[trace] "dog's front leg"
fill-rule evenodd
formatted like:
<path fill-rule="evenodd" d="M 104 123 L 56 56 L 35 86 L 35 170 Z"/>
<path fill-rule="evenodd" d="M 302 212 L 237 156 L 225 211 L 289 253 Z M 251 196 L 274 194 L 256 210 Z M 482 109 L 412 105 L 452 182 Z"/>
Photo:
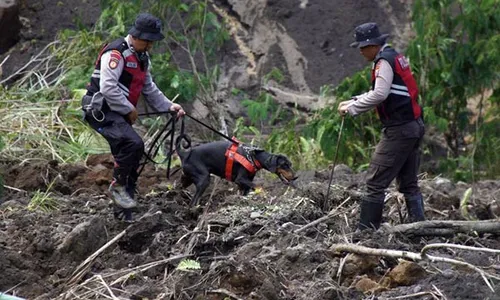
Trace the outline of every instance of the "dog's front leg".
<path fill-rule="evenodd" d="M 250 191 L 254 190 L 256 186 L 255 185 L 252 181 L 253 180 L 249 179 L 248 175 L 244 173 L 242 174 L 240 173 L 235 179 L 235 183 L 238 185 L 240 190 L 245 197 L 246 194 L 247 196 Z"/>

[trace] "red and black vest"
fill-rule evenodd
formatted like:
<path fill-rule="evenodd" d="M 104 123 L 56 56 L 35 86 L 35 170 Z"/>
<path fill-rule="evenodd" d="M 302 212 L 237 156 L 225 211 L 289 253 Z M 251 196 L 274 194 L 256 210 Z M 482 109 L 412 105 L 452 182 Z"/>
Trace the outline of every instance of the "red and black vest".
<path fill-rule="evenodd" d="M 386 47 L 375 58 L 371 74 L 372 88 L 374 90 L 376 77 L 375 70 L 375 66 L 380 59 L 385 59 L 391 65 L 394 75 L 389 94 L 386 100 L 379 104 L 376 109 L 383 126 L 391 126 L 400 125 L 420 118 L 422 114 L 422 110 L 417 101 L 418 95 L 418 90 L 416 82 L 413 76 L 407 59 L 390 47 Z"/>
<path fill-rule="evenodd" d="M 90 82 L 87 86 L 87 94 L 91 96 L 95 93 L 100 90 L 99 79 L 100 81 L 101 58 L 104 53 L 109 51 L 116 50 L 121 54 L 122 59 L 124 59 L 124 68 L 118 81 L 118 86 L 130 102 L 136 107 L 140 95 L 144 85 L 148 67 L 149 58 L 146 53 L 141 53 L 141 60 L 137 53 L 131 50 L 123 37 L 103 46 L 95 63 L 95 70 L 91 77 Z"/>

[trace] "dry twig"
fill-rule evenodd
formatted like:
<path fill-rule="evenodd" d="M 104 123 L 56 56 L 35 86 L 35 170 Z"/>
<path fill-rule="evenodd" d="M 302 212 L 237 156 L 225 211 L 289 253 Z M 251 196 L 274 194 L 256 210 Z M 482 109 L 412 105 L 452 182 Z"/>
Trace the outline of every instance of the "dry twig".
<path fill-rule="evenodd" d="M 306 229 L 326 221 L 331 218 L 340 214 L 342 212 L 337 212 L 343 205 L 351 199 L 350 195 L 348 198 L 343 201 L 340 205 L 333 209 L 326 215 L 311 222 L 295 230 L 294 233 L 299 233 L 305 230 Z"/>

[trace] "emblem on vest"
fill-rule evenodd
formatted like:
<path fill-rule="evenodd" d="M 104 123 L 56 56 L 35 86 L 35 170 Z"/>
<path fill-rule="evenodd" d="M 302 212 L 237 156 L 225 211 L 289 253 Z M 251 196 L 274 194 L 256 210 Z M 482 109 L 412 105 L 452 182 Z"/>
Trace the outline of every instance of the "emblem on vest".
<path fill-rule="evenodd" d="M 409 64 L 407 60 L 404 56 L 399 56 L 397 59 L 400 65 L 403 70 L 407 69 L 409 66 Z"/>
<path fill-rule="evenodd" d="M 138 66 L 136 62 L 127 62 L 126 65 L 126 67 L 131 68 L 137 68 L 137 66 Z"/>

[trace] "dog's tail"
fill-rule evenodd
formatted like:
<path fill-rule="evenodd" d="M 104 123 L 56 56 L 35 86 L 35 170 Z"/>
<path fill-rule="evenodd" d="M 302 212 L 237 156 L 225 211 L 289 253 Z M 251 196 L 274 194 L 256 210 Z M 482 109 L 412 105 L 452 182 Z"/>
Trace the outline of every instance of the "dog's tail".
<path fill-rule="evenodd" d="M 183 133 L 176 138 L 175 145 L 175 150 L 182 161 L 191 153 L 185 150 L 191 147 L 191 139 L 187 134 Z"/>

